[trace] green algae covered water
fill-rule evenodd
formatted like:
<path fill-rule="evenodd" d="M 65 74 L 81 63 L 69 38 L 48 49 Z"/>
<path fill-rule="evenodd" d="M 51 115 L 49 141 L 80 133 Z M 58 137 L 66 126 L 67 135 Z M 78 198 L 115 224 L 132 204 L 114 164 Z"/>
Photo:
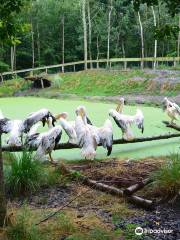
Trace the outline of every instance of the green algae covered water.
<path fill-rule="evenodd" d="M 42 108 L 48 108 L 52 113 L 56 114 L 65 111 L 69 113 L 69 120 L 75 120 L 75 111 L 76 107 L 80 105 L 84 105 L 87 109 L 88 114 L 90 118 L 94 125 L 99 126 L 103 125 L 104 121 L 109 117 L 108 114 L 109 109 L 117 107 L 115 104 L 100 103 L 83 101 L 71 100 L 47 99 L 43 98 L 27 97 L 18 97 L 14 98 L 0 98 L 0 108 L 5 116 L 12 119 L 22 119 L 26 117 L 30 112 L 36 111 Z M 112 155 L 109 157 L 132 158 L 142 158 L 150 156 L 161 156 L 167 155 L 173 152 L 179 152 L 180 142 L 180 137 L 172 139 L 131 144 L 115 145 L 113 148 Z M 147 136 L 163 134 L 176 131 L 167 128 L 163 125 L 162 120 L 168 120 L 166 114 L 159 108 L 137 105 L 139 106 L 125 106 L 123 112 L 127 114 L 135 114 L 137 107 L 143 111 L 145 119 L 145 130 L 143 136 Z M 69 160 L 76 160 L 81 159 L 80 153 L 80 149 L 74 149 L 70 150 L 64 150 L 54 151 L 53 154 L 54 158 Z M 121 138 L 121 131 L 116 125 L 112 118 L 114 134 L 114 139 Z M 106 150 L 101 147 L 99 147 L 97 151 L 97 158 L 102 159 L 106 158 Z M 133 129 L 135 136 L 139 137 L 142 136 L 141 132 L 135 128 Z M 67 137 L 63 132 L 63 136 L 61 142 L 67 142 Z M 48 130 L 46 128 L 41 128 L 40 131 Z M 3 139 L 7 138 L 4 134 Z"/>

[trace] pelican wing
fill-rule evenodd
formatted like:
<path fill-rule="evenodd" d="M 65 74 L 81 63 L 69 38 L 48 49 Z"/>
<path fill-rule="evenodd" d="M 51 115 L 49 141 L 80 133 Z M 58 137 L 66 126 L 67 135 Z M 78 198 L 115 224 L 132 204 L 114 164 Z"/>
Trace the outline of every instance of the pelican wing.
<path fill-rule="evenodd" d="M 48 117 L 52 117 L 53 119 L 53 127 L 54 125 L 55 119 L 51 113 L 50 113 L 48 109 L 42 109 L 38 111 L 30 114 L 24 121 L 24 131 L 27 133 L 33 125 L 40 121 L 44 122 L 43 123 L 43 127 L 45 124 L 46 120 Z"/>
<path fill-rule="evenodd" d="M 175 108 L 177 114 L 180 115 L 180 107 L 175 103 L 173 103 L 173 107 Z"/>
<path fill-rule="evenodd" d="M 60 119 L 60 123 L 62 127 L 68 136 L 69 138 L 69 142 L 74 143 L 76 143 L 76 138 L 77 138 L 76 134 L 75 129 L 73 126 L 73 124 L 72 124 L 66 120 L 62 118 Z"/>
<path fill-rule="evenodd" d="M 10 122 L 11 120 L 7 118 L 2 118 L 4 119 L 0 119 L 0 133 L 6 133 L 10 132 L 11 128 L 11 123 Z"/>

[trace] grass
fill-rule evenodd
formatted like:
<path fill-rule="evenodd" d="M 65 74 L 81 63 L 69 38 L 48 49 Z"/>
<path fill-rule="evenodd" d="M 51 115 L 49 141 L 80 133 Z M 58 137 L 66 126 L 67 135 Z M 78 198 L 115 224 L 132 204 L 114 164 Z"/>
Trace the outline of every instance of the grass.
<path fill-rule="evenodd" d="M 75 94 L 79 96 L 112 96 L 132 94 L 138 94 L 163 95 L 172 96 L 177 95 L 180 90 L 180 84 L 178 83 L 173 85 L 166 82 L 161 84 L 152 80 L 156 77 L 155 73 L 150 73 L 137 69 L 132 69 L 128 71 L 118 71 L 96 70 L 81 71 L 77 72 L 51 75 L 47 76 L 52 82 L 52 86 L 50 88 L 41 90 L 35 92 L 27 93 L 36 96 L 46 97 L 53 98 L 60 97 L 60 93 L 63 94 Z M 17 92 L 29 89 L 31 84 L 21 79 L 16 78 L 12 80 L 4 82 L 0 87 L 0 96 L 13 96 Z M 169 69 L 174 70 L 174 67 Z"/>
<path fill-rule="evenodd" d="M 23 151 L 21 155 L 17 156 L 14 156 L 13 162 L 12 160 L 10 164 L 10 165 L 5 168 L 5 177 L 6 187 L 8 190 L 12 195 L 24 195 L 35 191 L 40 187 L 43 175 L 42 167 L 40 163 L 36 160 L 33 159 L 33 155 L 29 152 Z"/>
<path fill-rule="evenodd" d="M 12 96 L 17 92 L 29 89 L 30 86 L 29 83 L 18 77 L 7 81 L 5 81 L 1 84 L 0 85 L 0 97 L 8 97 Z"/>
<path fill-rule="evenodd" d="M 7 227 L 6 231 L 8 239 L 9 240 L 45 240 L 47 239 L 45 235 L 42 235 L 38 228 L 31 220 L 31 213 L 29 209 L 24 205 L 18 213 L 16 214 L 14 223 L 11 225 Z"/>
<path fill-rule="evenodd" d="M 166 161 L 166 162 L 159 170 L 152 174 L 151 178 L 153 179 L 153 182 L 152 186 L 153 192 L 155 192 L 162 198 L 166 200 L 170 200 L 174 199 L 178 196 L 180 188 L 180 155 L 176 153 L 175 155 L 174 153 L 170 155 Z"/>

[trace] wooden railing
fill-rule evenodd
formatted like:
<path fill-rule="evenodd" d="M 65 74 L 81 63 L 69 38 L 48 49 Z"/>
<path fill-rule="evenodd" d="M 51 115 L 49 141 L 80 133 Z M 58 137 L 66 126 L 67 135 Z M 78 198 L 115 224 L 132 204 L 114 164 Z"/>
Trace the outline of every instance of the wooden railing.
<path fill-rule="evenodd" d="M 110 69 L 113 62 L 114 63 L 124 63 L 126 69 L 126 67 L 128 62 L 173 62 L 175 66 L 176 64 L 176 62 L 180 62 L 180 57 L 159 57 L 155 58 L 151 57 L 146 57 L 148 58 L 112 58 L 108 61 Z M 16 74 L 21 73 L 34 72 L 40 70 L 45 70 L 47 74 L 48 70 L 48 69 L 59 68 L 60 68 L 63 72 L 65 67 L 70 66 L 74 67 L 74 71 L 76 71 L 76 65 L 80 65 L 86 63 L 83 61 L 76 61 L 78 62 L 73 62 L 61 64 L 52 65 L 39 67 L 33 68 L 24 69 L 20 70 L 12 71 L 0 73 L 2 80 L 3 82 L 3 76 Z M 87 63 L 92 63 L 97 64 L 98 67 L 99 65 L 99 63 L 107 63 L 107 59 L 101 59 L 97 60 L 88 60 Z"/>

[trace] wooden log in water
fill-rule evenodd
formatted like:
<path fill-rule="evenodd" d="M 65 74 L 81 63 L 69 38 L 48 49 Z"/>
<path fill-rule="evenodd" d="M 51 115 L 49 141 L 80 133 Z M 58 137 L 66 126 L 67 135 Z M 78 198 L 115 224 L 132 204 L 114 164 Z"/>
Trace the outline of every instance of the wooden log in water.
<path fill-rule="evenodd" d="M 174 129 L 178 131 L 180 131 L 180 126 L 176 125 L 175 123 L 171 123 L 167 121 L 163 121 L 163 122 L 166 126 L 166 127 Z"/>
<path fill-rule="evenodd" d="M 134 143 L 143 142 L 153 141 L 173 138 L 180 137 L 180 133 L 171 133 L 173 134 L 168 133 L 168 134 L 152 136 L 149 137 L 135 138 L 134 139 L 129 141 L 122 139 L 116 139 L 113 141 L 113 145 L 122 144 Z M 69 143 L 61 143 L 57 145 L 54 150 L 69 149 L 79 148 L 78 145 Z M 7 146 L 2 146 L 2 151 L 4 152 L 8 151 L 9 152 L 19 152 L 23 151 L 24 147 L 22 146 L 17 146 L 13 147 Z M 34 149 L 29 149 L 32 151 L 36 151 L 35 147 Z M 99 146 L 101 146 L 100 144 Z"/>

